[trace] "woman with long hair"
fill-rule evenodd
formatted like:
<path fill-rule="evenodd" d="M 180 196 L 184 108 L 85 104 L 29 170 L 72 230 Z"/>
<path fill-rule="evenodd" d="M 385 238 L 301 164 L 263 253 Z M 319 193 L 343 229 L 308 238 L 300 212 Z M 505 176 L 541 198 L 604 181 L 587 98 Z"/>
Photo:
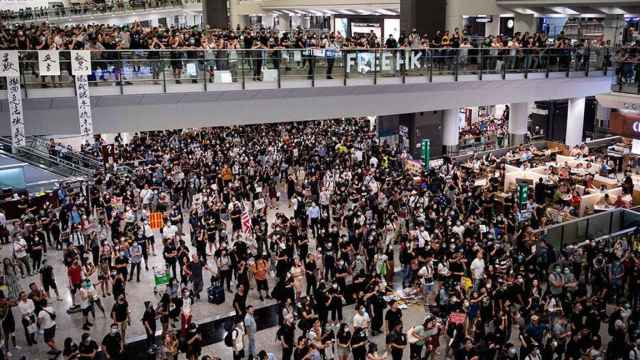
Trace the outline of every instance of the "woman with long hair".
<path fill-rule="evenodd" d="M 351 333 L 349 330 L 349 326 L 345 323 L 341 323 L 337 334 L 336 335 L 336 352 L 337 360 L 348 360 L 351 351 L 350 350 Z"/>

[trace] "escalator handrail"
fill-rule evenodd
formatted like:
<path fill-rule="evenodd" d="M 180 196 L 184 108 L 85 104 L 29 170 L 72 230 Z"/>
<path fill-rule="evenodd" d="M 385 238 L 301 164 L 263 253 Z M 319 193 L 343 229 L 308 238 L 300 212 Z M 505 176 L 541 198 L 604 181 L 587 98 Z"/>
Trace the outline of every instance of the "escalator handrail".
<path fill-rule="evenodd" d="M 37 150 L 33 148 L 25 147 L 21 147 L 17 149 L 19 151 L 45 159 L 52 163 L 69 168 L 74 171 L 75 171 L 84 175 L 91 176 L 95 173 L 93 170 L 79 166 L 73 163 L 53 156 L 47 153 Z M 0 138 L 0 144 L 12 146 L 12 142 L 4 138 Z"/>
<path fill-rule="evenodd" d="M 86 163 L 96 168 L 101 168 L 103 163 L 94 157 L 81 153 L 74 151 L 68 152 L 69 155 L 78 159 L 82 163 Z M 28 142 L 30 140 L 42 147 L 43 149 L 42 151 L 48 150 L 49 142 L 37 136 L 33 136 L 28 138 Z"/>

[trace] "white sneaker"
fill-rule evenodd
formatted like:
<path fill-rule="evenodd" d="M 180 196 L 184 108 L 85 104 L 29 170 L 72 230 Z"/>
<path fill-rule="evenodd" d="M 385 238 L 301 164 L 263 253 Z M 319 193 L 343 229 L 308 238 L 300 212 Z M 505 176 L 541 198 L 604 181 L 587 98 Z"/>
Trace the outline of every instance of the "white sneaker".
<path fill-rule="evenodd" d="M 15 347 L 16 350 L 20 350 L 23 348 L 21 346 L 17 345 Z"/>

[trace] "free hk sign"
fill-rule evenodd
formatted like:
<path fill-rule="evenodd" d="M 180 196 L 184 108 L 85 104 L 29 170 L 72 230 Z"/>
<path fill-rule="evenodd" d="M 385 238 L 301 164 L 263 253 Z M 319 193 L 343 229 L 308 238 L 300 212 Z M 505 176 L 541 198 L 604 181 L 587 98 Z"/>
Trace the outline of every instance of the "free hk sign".
<path fill-rule="evenodd" d="M 390 52 L 375 53 L 371 52 L 349 53 L 346 54 L 346 70 L 348 73 L 354 71 L 364 73 L 372 72 L 377 69 L 379 71 L 399 71 L 403 68 L 407 70 L 412 70 L 424 68 L 428 62 L 428 58 L 420 51 L 396 51 Z"/>

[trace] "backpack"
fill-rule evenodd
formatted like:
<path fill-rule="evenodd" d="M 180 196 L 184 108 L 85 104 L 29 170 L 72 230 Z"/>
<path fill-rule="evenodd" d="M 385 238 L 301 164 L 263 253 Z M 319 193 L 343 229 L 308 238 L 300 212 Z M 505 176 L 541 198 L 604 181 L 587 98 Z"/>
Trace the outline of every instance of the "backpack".
<path fill-rule="evenodd" d="M 623 359 L 626 360 L 631 360 L 631 358 L 630 356 L 633 351 L 634 360 L 639 360 L 640 352 L 637 348 L 633 347 L 630 348 L 626 348 L 624 353 L 623 355 Z"/>
<path fill-rule="evenodd" d="M 49 314 L 50 317 L 52 321 L 55 321 L 56 320 L 56 316 L 55 312 L 50 312 L 44 309 L 42 310 L 44 311 L 48 314 Z"/>
<path fill-rule="evenodd" d="M 224 341 L 225 345 L 229 347 L 233 347 L 233 338 L 232 334 L 235 330 L 236 329 L 232 329 L 225 334 Z"/>

